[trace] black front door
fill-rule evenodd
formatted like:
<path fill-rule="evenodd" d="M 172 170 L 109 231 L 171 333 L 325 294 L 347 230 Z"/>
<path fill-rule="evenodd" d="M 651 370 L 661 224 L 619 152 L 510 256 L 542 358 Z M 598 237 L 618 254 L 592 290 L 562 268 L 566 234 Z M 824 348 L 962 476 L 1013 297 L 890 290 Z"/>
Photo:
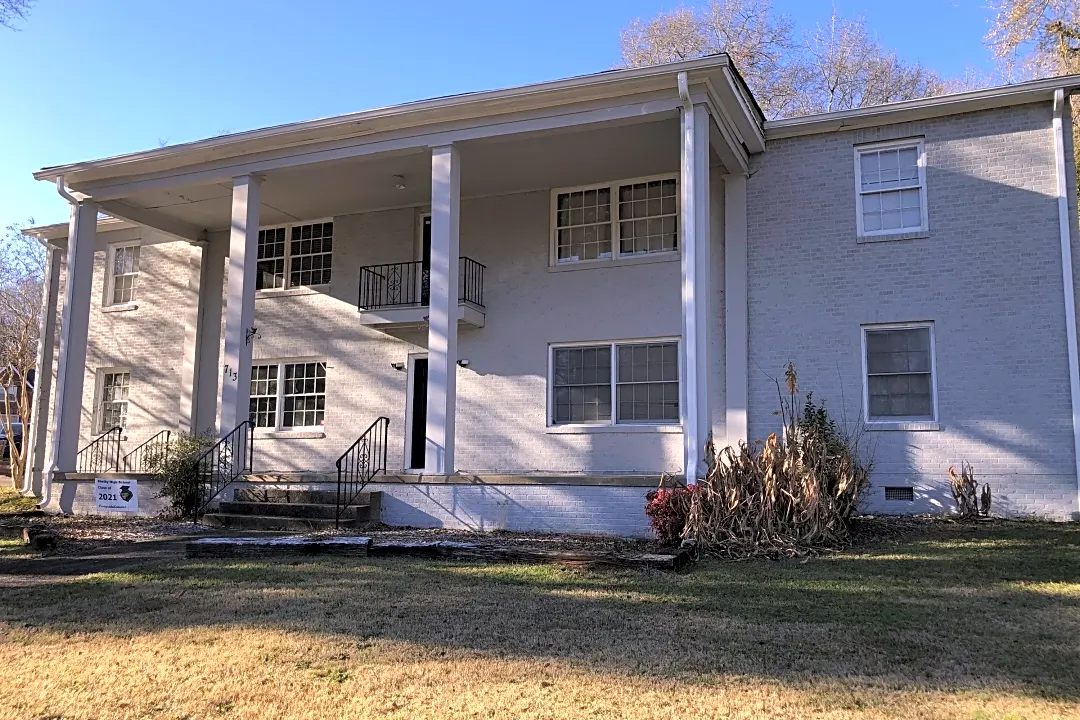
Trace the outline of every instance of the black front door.
<path fill-rule="evenodd" d="M 430 305 L 430 279 L 431 257 L 431 216 L 424 216 L 422 230 L 421 305 Z"/>
<path fill-rule="evenodd" d="M 411 423 L 410 469 L 423 469 L 425 465 L 427 397 L 428 363 L 427 358 L 415 358 L 413 369 Z"/>

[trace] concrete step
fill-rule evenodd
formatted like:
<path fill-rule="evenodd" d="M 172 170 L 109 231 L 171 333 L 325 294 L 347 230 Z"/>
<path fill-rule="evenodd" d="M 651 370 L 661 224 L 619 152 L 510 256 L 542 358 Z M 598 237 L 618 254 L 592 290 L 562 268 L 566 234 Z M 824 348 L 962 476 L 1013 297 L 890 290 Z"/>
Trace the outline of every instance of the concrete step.
<path fill-rule="evenodd" d="M 224 501 L 220 503 L 219 512 L 229 514 L 300 518 L 307 519 L 335 519 L 336 505 L 325 504 L 264 502 L 230 502 Z M 366 520 L 370 519 L 371 505 L 354 505 L 344 509 L 342 519 L 352 521 L 357 519 Z"/>
<path fill-rule="evenodd" d="M 336 488 L 329 490 L 308 490 L 254 487 L 249 486 L 236 488 L 233 500 L 239 502 L 276 503 L 290 503 L 325 505 L 336 505 L 338 498 Z M 371 504 L 371 496 L 381 494 L 377 492 L 363 492 L 355 499 L 354 504 L 367 505 Z"/>
<path fill-rule="evenodd" d="M 208 526 L 242 530 L 281 531 L 308 532 L 334 529 L 335 519 L 283 517 L 221 513 L 208 513 L 201 519 Z M 343 518 L 342 527 L 356 528 L 363 525 L 355 520 L 346 522 Z"/>

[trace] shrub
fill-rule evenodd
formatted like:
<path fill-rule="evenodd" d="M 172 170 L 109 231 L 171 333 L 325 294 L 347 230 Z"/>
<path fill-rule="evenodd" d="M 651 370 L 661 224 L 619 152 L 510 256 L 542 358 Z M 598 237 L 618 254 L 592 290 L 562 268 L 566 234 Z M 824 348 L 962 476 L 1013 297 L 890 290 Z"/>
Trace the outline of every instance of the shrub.
<path fill-rule="evenodd" d="M 961 469 L 961 473 L 957 474 L 954 467 L 948 468 L 952 491 L 957 508 L 957 513 L 961 519 L 975 519 L 979 517 L 989 517 L 992 498 L 992 493 L 988 484 L 983 484 L 981 494 L 978 489 L 980 484 L 975 480 L 973 467 L 964 460 Z"/>
<path fill-rule="evenodd" d="M 649 519 L 654 533 L 661 544 L 667 546 L 679 544 L 689 516 L 693 491 L 693 486 L 680 485 L 673 488 L 661 488 L 649 492 L 646 497 L 647 501 L 645 513 Z"/>
<path fill-rule="evenodd" d="M 145 465 L 155 478 L 163 483 L 159 497 L 167 498 L 170 502 L 171 514 L 177 517 L 193 517 L 199 507 L 201 495 L 201 480 L 198 460 L 202 453 L 217 442 L 217 438 L 210 434 L 203 435 L 187 433 L 179 433 L 174 435 L 168 446 L 162 445 L 148 449 L 144 459 Z"/>
<path fill-rule="evenodd" d="M 695 538 L 701 550 L 724 555 L 799 555 L 816 548 L 842 546 L 850 532 L 849 524 L 869 480 L 870 463 L 860 457 L 859 432 L 847 433 L 809 393 L 798 415 L 795 411 L 798 397 L 797 376 L 793 365 L 789 365 L 785 376 L 788 394 L 786 402 L 778 385 L 784 429 L 782 436 L 775 433 L 751 446 L 744 443 L 715 453 L 711 438 L 706 448 L 706 457 L 713 458 L 707 474 L 690 495 L 690 508 L 682 536 Z"/>

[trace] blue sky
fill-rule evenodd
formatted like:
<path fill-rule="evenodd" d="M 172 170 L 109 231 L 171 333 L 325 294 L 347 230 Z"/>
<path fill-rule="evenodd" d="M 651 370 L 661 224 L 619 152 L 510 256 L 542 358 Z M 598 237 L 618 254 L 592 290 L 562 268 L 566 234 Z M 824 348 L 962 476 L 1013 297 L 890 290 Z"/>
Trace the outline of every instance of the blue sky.
<path fill-rule="evenodd" d="M 32 16 L 18 34 L 0 28 L 0 85 L 8 107 L 0 116 L 0 227 L 32 217 L 40 224 L 67 220 L 67 208 L 50 185 L 32 180 L 31 172 L 43 166 L 93 159 L 247 129 L 326 116 L 458 92 L 505 87 L 604 70 L 619 62 L 618 33 L 628 22 L 679 6 L 678 0 L 552 0 L 525 3 L 461 0 L 374 2 L 367 0 L 188 0 L 184 2 L 38 0 Z M 993 64 L 981 40 L 988 26 L 987 0 L 909 0 L 903 3 L 832 0 L 774 0 L 774 6 L 804 30 L 828 19 L 834 5 L 845 16 L 864 16 L 883 44 L 946 75 L 962 74 L 966 68 L 989 69 Z"/>

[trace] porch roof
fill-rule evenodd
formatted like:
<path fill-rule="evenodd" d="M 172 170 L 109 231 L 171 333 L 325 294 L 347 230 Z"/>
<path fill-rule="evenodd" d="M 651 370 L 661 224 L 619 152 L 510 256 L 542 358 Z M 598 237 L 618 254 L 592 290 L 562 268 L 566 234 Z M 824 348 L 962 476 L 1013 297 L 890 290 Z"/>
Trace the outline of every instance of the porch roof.
<path fill-rule="evenodd" d="M 512 113 L 541 110 L 662 90 L 675 91 L 679 72 L 686 72 L 691 83 L 707 83 L 727 106 L 748 153 L 764 151 L 764 117 L 757 103 L 728 56 L 722 53 L 702 58 L 647 67 L 611 70 L 564 79 L 498 90 L 458 94 L 326 118 L 258 129 L 150 150 L 84 162 L 44 167 L 33 174 L 36 180 L 52 180 L 61 175 L 73 190 L 85 184 L 179 170 L 203 163 L 332 141 L 353 140 L 367 141 L 371 135 L 451 122 L 468 124 Z"/>

